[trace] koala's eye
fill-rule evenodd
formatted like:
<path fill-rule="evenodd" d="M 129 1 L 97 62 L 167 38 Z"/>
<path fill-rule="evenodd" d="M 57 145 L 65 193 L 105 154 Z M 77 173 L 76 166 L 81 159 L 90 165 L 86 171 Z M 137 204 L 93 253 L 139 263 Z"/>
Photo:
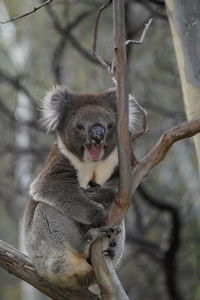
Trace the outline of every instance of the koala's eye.
<path fill-rule="evenodd" d="M 84 126 L 80 124 L 77 124 L 77 129 L 80 131 L 84 130 Z"/>
<path fill-rule="evenodd" d="M 111 122 L 109 125 L 108 123 L 107 129 L 112 129 L 113 128 L 113 124 Z"/>

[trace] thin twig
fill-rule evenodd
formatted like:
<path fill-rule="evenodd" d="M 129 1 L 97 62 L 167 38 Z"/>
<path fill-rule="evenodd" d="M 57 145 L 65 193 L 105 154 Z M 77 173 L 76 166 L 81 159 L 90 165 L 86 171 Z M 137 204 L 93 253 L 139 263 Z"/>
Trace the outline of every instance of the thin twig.
<path fill-rule="evenodd" d="M 32 10 L 25 13 L 21 15 L 17 16 L 5 21 L 0 21 L 0 24 L 6 24 L 10 22 L 15 21 L 22 18 L 30 15 L 34 13 L 38 10 L 52 2 L 54 0 L 48 0 L 42 4 L 38 6 L 33 8 Z"/>
<path fill-rule="evenodd" d="M 114 76 L 113 75 L 112 66 L 111 66 L 105 61 L 97 54 L 97 45 L 98 29 L 100 18 L 102 13 L 112 2 L 112 0 L 110 0 L 105 4 L 103 5 L 98 9 L 96 18 L 94 31 L 93 44 L 92 52 L 94 56 L 107 72 L 109 76 L 110 76 L 116 86 L 116 80 Z"/>
<path fill-rule="evenodd" d="M 153 18 L 150 18 L 148 22 L 146 23 L 140 39 L 141 40 L 128 40 L 125 42 L 126 46 L 131 43 L 140 44 L 142 44 L 144 41 L 144 39 L 146 35 L 147 31 L 152 23 L 153 22 Z"/>

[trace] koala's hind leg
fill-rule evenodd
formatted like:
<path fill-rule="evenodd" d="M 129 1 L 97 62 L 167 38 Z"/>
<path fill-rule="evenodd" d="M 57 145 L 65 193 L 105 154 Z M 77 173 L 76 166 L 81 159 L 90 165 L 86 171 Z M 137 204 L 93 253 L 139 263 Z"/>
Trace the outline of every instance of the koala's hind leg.
<path fill-rule="evenodd" d="M 74 289 L 84 288 L 94 281 L 94 277 L 92 267 L 87 261 L 89 253 L 89 248 L 90 244 L 86 241 L 84 232 L 82 230 L 74 221 L 61 214 L 49 205 L 39 203 L 35 210 L 32 222 L 33 223 L 27 224 L 25 235 L 26 247 L 28 253 L 32 259 L 33 262 L 39 275 L 45 278 L 57 286 Z"/>
<path fill-rule="evenodd" d="M 61 287 L 66 287 L 72 289 L 78 289 L 87 288 L 90 284 L 94 282 L 95 279 L 93 270 L 91 265 L 87 262 L 85 257 L 83 257 L 76 253 L 66 244 L 65 250 L 65 254 L 61 257 L 55 257 L 55 259 L 50 262 L 48 276 L 50 281 L 57 285 Z"/>

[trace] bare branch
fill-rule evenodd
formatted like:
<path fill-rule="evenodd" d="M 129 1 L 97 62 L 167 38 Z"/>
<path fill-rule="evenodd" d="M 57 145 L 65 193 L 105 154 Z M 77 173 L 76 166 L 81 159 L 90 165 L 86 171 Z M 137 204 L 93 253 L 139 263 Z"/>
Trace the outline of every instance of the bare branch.
<path fill-rule="evenodd" d="M 100 19 L 102 13 L 112 2 L 112 0 L 110 0 L 105 4 L 103 5 L 98 9 L 96 18 L 94 31 L 93 44 L 92 52 L 94 56 L 99 62 L 107 72 L 111 77 L 111 66 L 100 57 L 97 53 L 97 43 L 98 27 Z"/>
<path fill-rule="evenodd" d="M 90 62 L 95 64 L 99 65 L 99 63 L 95 57 L 88 51 L 84 48 L 75 36 L 71 33 L 71 29 L 67 31 L 61 25 L 59 21 L 59 19 L 55 12 L 51 6 L 47 6 L 47 12 L 48 12 L 55 29 L 61 34 L 62 34 L 65 39 L 70 41 L 70 42 L 75 49 L 85 58 Z"/>
<path fill-rule="evenodd" d="M 125 42 L 126 46 L 131 43 L 140 44 L 142 44 L 144 41 L 144 39 L 146 35 L 147 31 L 152 23 L 153 22 L 153 18 L 150 18 L 148 22 L 146 23 L 140 39 L 141 40 L 128 40 Z"/>
<path fill-rule="evenodd" d="M 127 239 L 127 241 L 133 244 L 139 245 L 141 247 L 140 250 L 141 251 L 146 253 L 153 259 L 158 263 L 161 263 L 162 257 L 163 259 L 163 254 L 159 246 L 155 243 L 150 241 L 143 238 L 141 238 L 133 236 L 129 236 L 125 239 Z"/>
<path fill-rule="evenodd" d="M 162 161 L 165 157 L 170 148 L 176 141 L 193 136 L 198 133 L 200 132 L 200 119 L 195 119 L 197 120 L 194 120 L 182 123 L 171 129 L 166 132 L 162 135 L 160 139 L 150 152 L 140 161 L 138 163 L 133 170 L 132 175 L 132 183 L 133 181 L 132 189 L 132 193 L 134 193 L 138 186 L 146 175 L 148 174 L 150 170 Z"/>
<path fill-rule="evenodd" d="M 18 20 L 22 18 L 30 15 L 34 13 L 43 7 L 47 5 L 53 1 L 54 0 L 48 0 L 42 4 L 38 6 L 33 8 L 32 10 L 25 13 L 21 15 L 17 16 L 5 21 L 0 21 L 0 24 L 6 24 L 10 22 Z"/>
<path fill-rule="evenodd" d="M 13 86 L 16 90 L 20 90 L 22 92 L 29 98 L 33 105 L 35 105 L 36 102 L 34 98 L 30 93 L 28 89 L 21 83 L 21 79 L 19 74 L 15 76 L 13 76 L 9 74 L 2 70 L 0 70 L 0 82 L 3 81 L 7 82 L 8 83 Z"/>
<path fill-rule="evenodd" d="M 16 249 L 11 246 L 0 240 L 0 266 L 6 270 L 10 273 L 27 282 L 52 299 L 57 300 L 95 300 L 99 299 L 99 298 L 86 290 L 76 291 L 71 291 L 61 288 L 59 288 L 50 284 L 38 275 L 34 267 L 27 256 L 21 253 Z"/>
<path fill-rule="evenodd" d="M 49 7 L 48 5 L 47 10 L 54 24 L 55 21 L 54 27 L 59 27 L 59 33 L 61 29 L 65 31 L 65 34 L 62 34 L 62 36 L 57 45 L 54 52 L 52 62 L 52 69 L 57 82 L 57 83 L 61 83 L 62 81 L 62 60 L 64 52 L 66 46 L 68 41 L 70 41 L 70 37 L 69 40 L 67 37 L 73 29 L 77 26 L 87 17 L 92 13 L 93 13 L 93 9 L 82 13 L 77 16 L 73 22 L 69 23 L 67 22 L 66 26 L 63 29 L 57 17 L 57 16 L 50 6 Z M 74 41 L 73 39 L 72 44 Z"/>

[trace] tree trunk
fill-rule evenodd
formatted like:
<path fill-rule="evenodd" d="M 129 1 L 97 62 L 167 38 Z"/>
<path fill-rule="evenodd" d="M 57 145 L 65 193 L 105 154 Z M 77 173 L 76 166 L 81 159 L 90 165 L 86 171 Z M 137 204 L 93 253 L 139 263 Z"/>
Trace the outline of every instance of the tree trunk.
<path fill-rule="evenodd" d="M 200 10 L 200 0 L 190 0 L 192 1 L 184 0 L 166 0 L 167 10 L 169 20 L 173 39 L 174 46 L 176 54 L 181 81 L 183 94 L 184 98 L 185 109 L 188 120 L 199 118 L 200 112 L 200 42 L 200 18 L 199 14 Z M 198 159 L 199 167 L 200 170 L 200 135 L 196 135 L 194 138 L 197 155 Z"/>

